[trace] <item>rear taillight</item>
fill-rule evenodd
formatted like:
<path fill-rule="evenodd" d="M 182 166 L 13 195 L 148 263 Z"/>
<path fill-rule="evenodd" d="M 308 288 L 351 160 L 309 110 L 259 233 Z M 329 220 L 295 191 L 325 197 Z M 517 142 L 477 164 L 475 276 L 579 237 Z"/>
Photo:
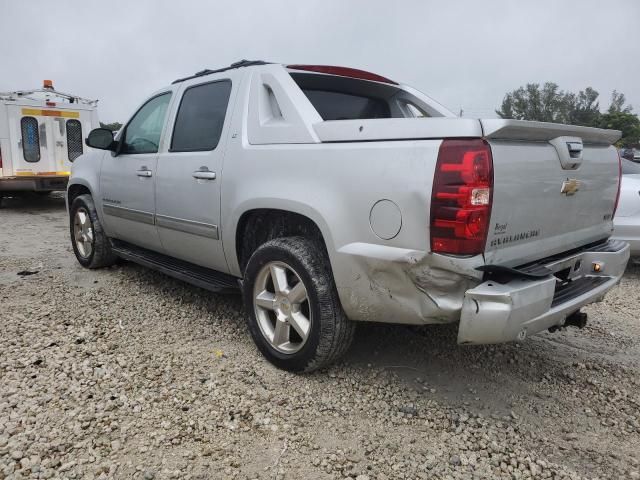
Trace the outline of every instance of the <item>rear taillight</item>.
<path fill-rule="evenodd" d="M 1 170 L 3 166 L 2 157 L 2 150 L 0 145 L 0 168 Z"/>
<path fill-rule="evenodd" d="M 490 147 L 483 139 L 447 139 L 440 146 L 432 191 L 430 224 L 431 252 L 438 253 L 464 255 L 475 255 L 484 252 L 491 211 L 493 179 L 493 167 Z"/>
<path fill-rule="evenodd" d="M 622 173 L 622 168 L 621 159 L 619 151 L 618 152 L 618 161 L 619 167 L 618 184 L 616 197 L 613 211 L 612 218 L 614 218 L 616 213 L 619 201 L 620 193 L 621 189 Z"/>

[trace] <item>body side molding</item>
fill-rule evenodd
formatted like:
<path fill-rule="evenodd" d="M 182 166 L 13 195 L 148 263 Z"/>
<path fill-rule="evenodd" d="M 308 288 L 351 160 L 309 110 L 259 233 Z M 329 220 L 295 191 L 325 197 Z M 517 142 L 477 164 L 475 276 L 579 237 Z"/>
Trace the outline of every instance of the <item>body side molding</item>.
<path fill-rule="evenodd" d="M 123 207 L 109 204 L 103 204 L 103 211 L 105 215 L 108 215 L 138 222 L 153 225 L 154 223 L 154 214 L 152 213 Z"/>
<path fill-rule="evenodd" d="M 157 226 L 165 228 L 214 239 L 219 240 L 218 227 L 219 226 L 211 224 L 189 220 L 182 219 L 174 217 L 156 214 L 155 217 Z"/>

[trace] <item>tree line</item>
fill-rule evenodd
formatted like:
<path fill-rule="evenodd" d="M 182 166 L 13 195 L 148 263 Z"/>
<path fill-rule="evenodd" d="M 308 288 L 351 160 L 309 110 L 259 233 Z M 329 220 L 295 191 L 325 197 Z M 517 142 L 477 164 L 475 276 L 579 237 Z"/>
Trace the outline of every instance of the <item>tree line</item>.
<path fill-rule="evenodd" d="M 625 94 L 613 90 L 609 106 L 605 112 L 600 111 L 599 93 L 590 86 L 576 93 L 561 90 L 558 85 L 552 82 L 547 82 L 542 85 L 535 83 L 528 84 L 506 94 L 500 108 L 495 112 L 502 118 L 560 123 L 618 130 L 622 131 L 622 137 L 617 145 L 621 147 L 631 147 L 640 145 L 640 119 L 633 112 L 632 106 L 627 104 Z"/>

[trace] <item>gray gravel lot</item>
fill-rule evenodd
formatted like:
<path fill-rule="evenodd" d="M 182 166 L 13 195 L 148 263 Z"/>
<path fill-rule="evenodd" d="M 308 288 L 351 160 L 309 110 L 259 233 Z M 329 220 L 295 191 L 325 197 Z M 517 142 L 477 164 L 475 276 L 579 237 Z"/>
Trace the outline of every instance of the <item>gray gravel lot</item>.
<path fill-rule="evenodd" d="M 354 346 L 342 363 L 312 375 L 297 376 L 275 369 L 259 356 L 246 331 L 239 297 L 214 295 L 126 262 L 106 270 L 88 271 L 77 265 L 69 243 L 63 197 L 42 198 L 30 197 L 6 200 L 0 214 L 0 480 L 28 478 L 194 478 L 327 479 L 466 478 L 640 478 L 640 267 L 630 266 L 621 285 L 601 303 L 587 308 L 591 321 L 583 331 L 572 330 L 530 338 L 527 343 L 480 347 L 460 347 L 455 344 L 455 327 L 412 328 L 361 325 Z"/>

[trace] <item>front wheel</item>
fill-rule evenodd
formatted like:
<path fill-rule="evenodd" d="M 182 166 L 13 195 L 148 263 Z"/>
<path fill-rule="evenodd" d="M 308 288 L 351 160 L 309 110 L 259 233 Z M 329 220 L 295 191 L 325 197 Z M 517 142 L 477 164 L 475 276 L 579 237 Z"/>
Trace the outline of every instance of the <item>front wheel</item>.
<path fill-rule="evenodd" d="M 84 267 L 92 269 L 109 266 L 115 263 L 117 259 L 116 255 L 112 252 L 109 240 L 104 231 L 97 215 L 94 203 L 90 195 L 86 194 L 76 197 L 73 201 L 70 208 L 70 232 L 73 249 L 78 262 Z"/>
<path fill-rule="evenodd" d="M 301 237 L 288 237 L 270 240 L 257 249 L 247 263 L 243 285 L 243 295 L 249 329 L 255 343 L 264 356 L 277 367 L 294 372 L 310 372 L 334 362 L 346 352 L 353 338 L 355 326 L 344 314 L 337 293 L 328 259 L 323 247 L 311 240 Z"/>

